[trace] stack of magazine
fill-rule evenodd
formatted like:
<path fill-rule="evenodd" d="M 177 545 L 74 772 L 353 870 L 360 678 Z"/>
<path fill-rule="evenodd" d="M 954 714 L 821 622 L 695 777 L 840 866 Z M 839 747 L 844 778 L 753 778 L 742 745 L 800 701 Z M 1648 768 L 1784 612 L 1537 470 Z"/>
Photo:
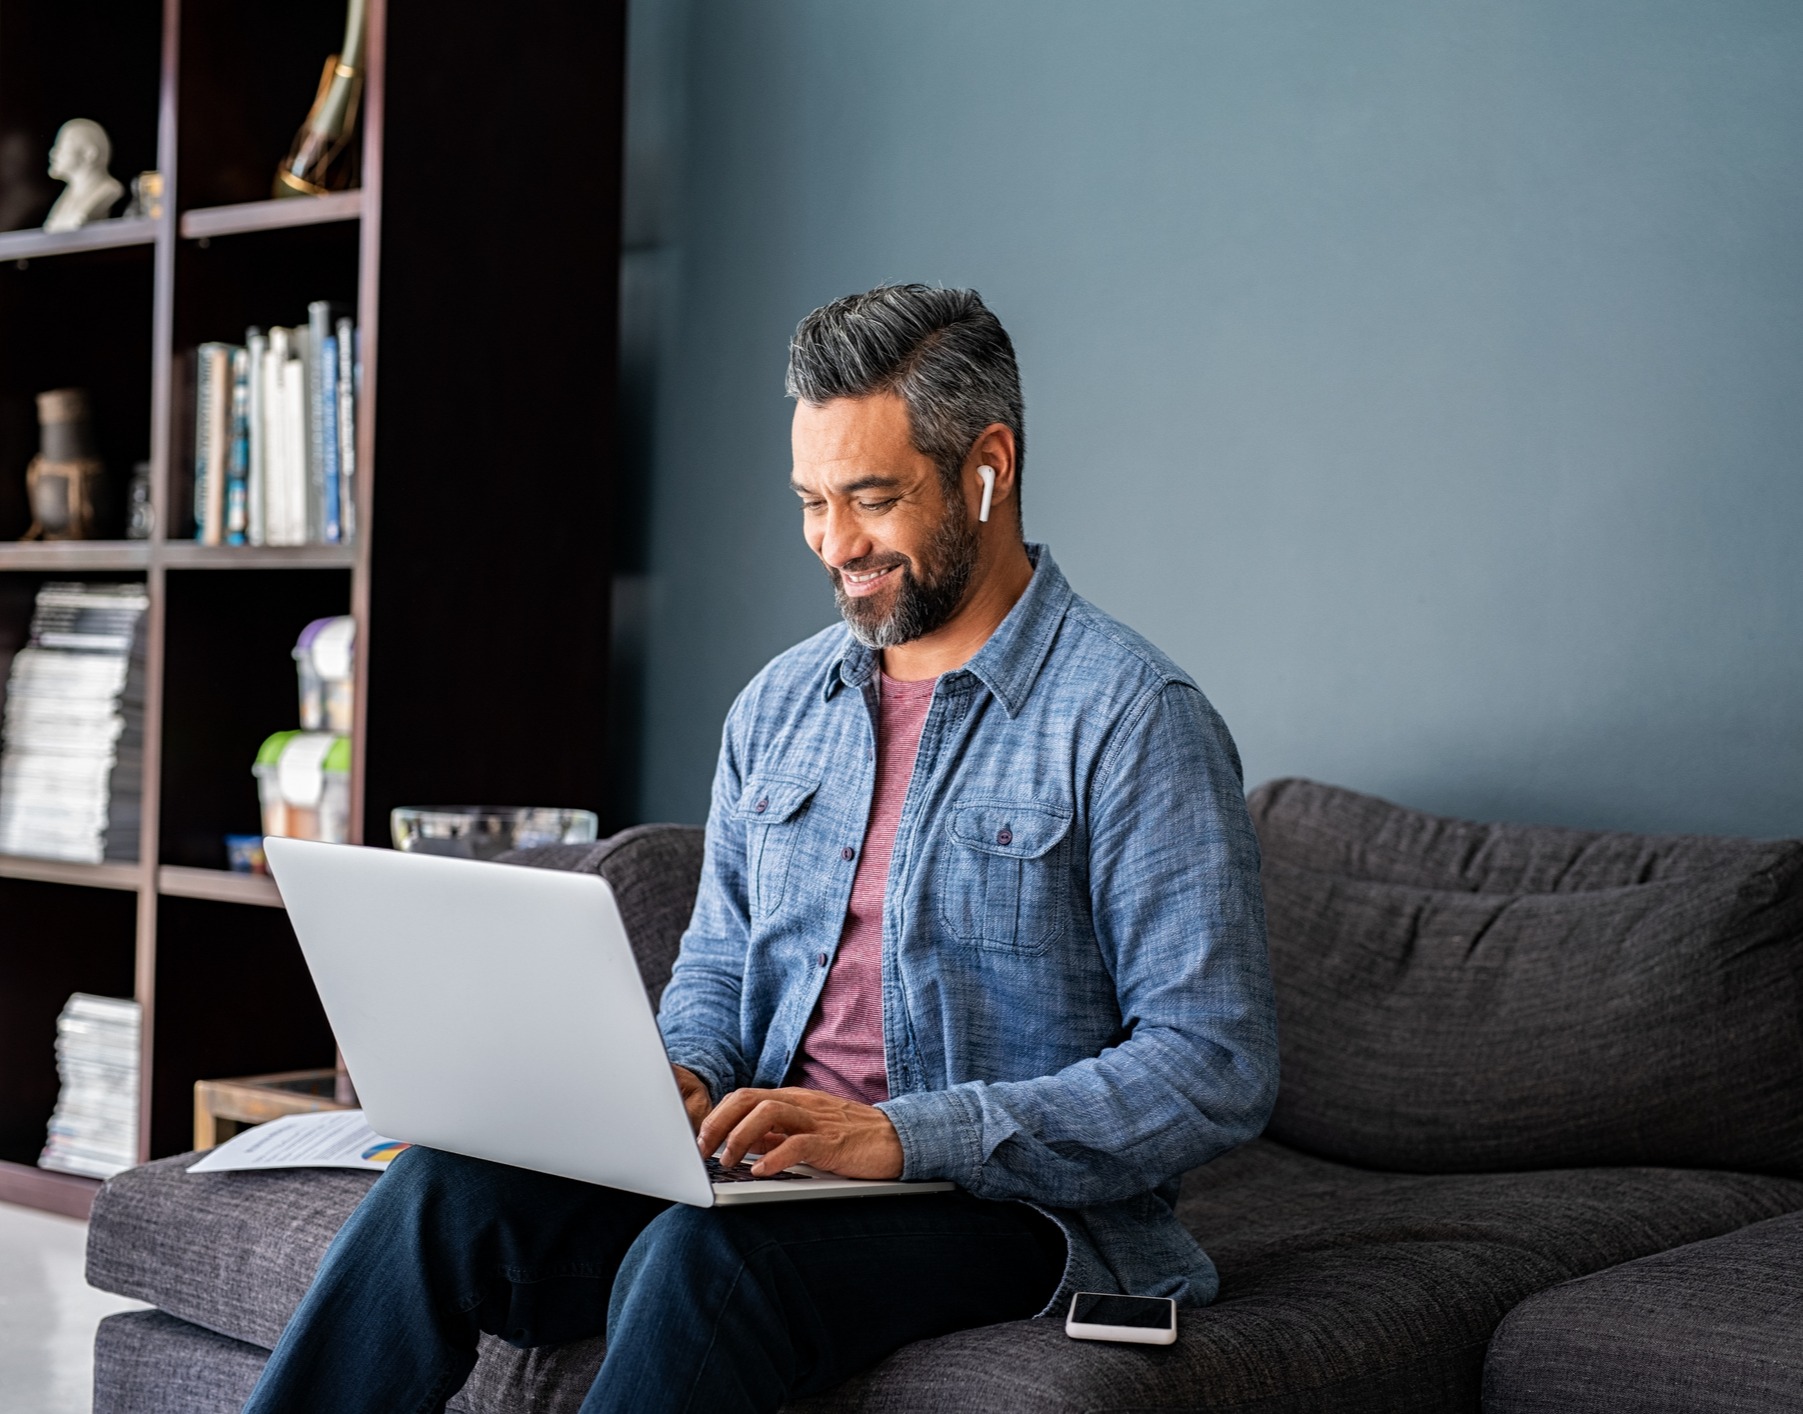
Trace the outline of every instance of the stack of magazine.
<path fill-rule="evenodd" d="M 91 863 L 138 859 L 140 834 L 144 699 L 144 615 L 149 603 L 143 583 L 46 582 L 38 591 L 29 644 L 13 657 L 0 724 L 0 852 Z"/>
<path fill-rule="evenodd" d="M 61 1090 L 38 1166 L 103 1179 L 137 1163 L 140 1009 L 136 1002 L 75 992 L 58 1018 L 56 1047 Z"/>
<path fill-rule="evenodd" d="M 361 380 L 356 327 L 340 305 L 318 300 L 310 305 L 307 326 L 248 331 L 245 344 L 205 343 L 198 350 L 193 506 L 196 539 L 204 544 L 282 546 L 347 543 L 354 537 L 357 404 Z"/>

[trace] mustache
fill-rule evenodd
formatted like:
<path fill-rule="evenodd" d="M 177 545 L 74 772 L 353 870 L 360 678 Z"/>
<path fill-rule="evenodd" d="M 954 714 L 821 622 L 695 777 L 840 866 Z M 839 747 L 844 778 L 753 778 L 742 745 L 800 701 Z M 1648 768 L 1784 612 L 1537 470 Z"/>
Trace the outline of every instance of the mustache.
<path fill-rule="evenodd" d="M 827 565 L 828 571 L 836 583 L 843 573 L 863 574 L 899 566 L 905 566 L 910 563 L 907 557 L 892 552 L 887 555 L 873 555 L 861 557 L 837 566 Z"/>

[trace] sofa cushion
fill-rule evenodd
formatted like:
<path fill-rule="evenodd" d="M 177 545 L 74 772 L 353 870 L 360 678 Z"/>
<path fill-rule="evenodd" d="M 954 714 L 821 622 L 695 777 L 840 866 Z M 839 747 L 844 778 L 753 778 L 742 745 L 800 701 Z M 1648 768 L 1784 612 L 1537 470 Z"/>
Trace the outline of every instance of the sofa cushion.
<path fill-rule="evenodd" d="M 1057 1320 L 1012 1323 L 912 1345 L 839 1389 L 796 1406 L 813 1414 L 935 1412 L 946 1408 L 1475 1410 L 1484 1346 L 1498 1319 L 1526 1295 L 1577 1275 L 1803 1207 L 1803 1182 L 1740 1174 L 1635 1169 L 1457 1176 L 1384 1175 L 1342 1166 L 1261 1139 L 1187 1176 L 1179 1211 L 1218 1263 L 1223 1289 L 1214 1307 L 1183 1314 L 1179 1344 L 1166 1351 L 1069 1342 Z M 336 1229 L 370 1180 L 363 1175 L 328 1173 L 186 1175 L 178 1158 L 132 1170 L 107 1182 L 94 1205 L 89 1248 L 89 1280 L 236 1339 L 270 1347 Z M 463 1400 L 475 1414 L 575 1409 L 600 1357 L 599 1341 L 531 1353 L 489 1341 Z"/>
<path fill-rule="evenodd" d="M 1766 1221 L 1719 1238 L 1667 1251 L 1547 1290 L 1521 1304 L 1504 1320 L 1491 1345 L 1484 1371 L 1484 1409 L 1499 1414 L 1560 1414 L 1573 1408 L 1605 1414 L 1743 1414 L 1803 1406 L 1803 1212 Z"/>
<path fill-rule="evenodd" d="M 1272 964 L 1277 993 L 1282 1086 L 1268 1134 L 1307 1151 L 1368 1167 L 1422 1171 L 1465 1171 L 1628 1164 L 1711 1167 L 1803 1176 L 1803 842 L 1669 838 L 1455 822 L 1307 781 L 1278 781 L 1258 788 L 1249 802 L 1260 834 Z"/>
<path fill-rule="evenodd" d="M 142 1300 L 184 1321 L 270 1349 L 309 1285 L 327 1246 L 379 1174 L 370 1171 L 324 1170 L 189 1174 L 184 1169 L 199 1156 L 191 1153 L 160 1160 L 115 1176 L 102 1186 L 91 1210 L 86 1259 L 87 1281 L 96 1288 Z"/>
<path fill-rule="evenodd" d="M 94 1356 L 94 1414 L 240 1414 L 269 1356 L 266 1349 L 226 1337 L 155 1310 L 136 1310 L 105 1318 L 97 1328 Z M 481 1386 L 474 1376 L 464 1391 L 447 1402 L 448 1414 L 488 1413 L 535 1414 L 546 1406 L 533 1402 L 532 1389 L 552 1387 L 543 1380 L 536 1386 L 497 1387 L 492 1377 Z M 571 1346 L 540 1352 L 540 1363 L 578 1348 Z M 484 1350 L 502 1343 L 484 1337 Z M 581 1386 L 593 1379 L 592 1365 Z"/>
<path fill-rule="evenodd" d="M 1070 1342 L 1055 1321 L 1017 1323 L 916 1343 L 821 1399 L 797 1404 L 800 1414 L 922 1414 L 947 1408 L 1044 1410 L 1062 1414 L 1101 1410 L 1286 1411 L 1477 1411 L 1484 1347 L 1499 1319 L 1524 1296 L 1573 1274 L 1667 1247 L 1700 1228 L 1727 1230 L 1781 1209 L 1803 1206 L 1803 1182 L 1751 1176 L 1643 1169 L 1437 1176 L 1385 1175 L 1343 1167 L 1262 1140 L 1188 1175 L 1179 1211 L 1221 1269 L 1221 1296 L 1210 1308 L 1182 1313 L 1178 1343 L 1166 1351 Z"/>
<path fill-rule="evenodd" d="M 1433 815 L 1339 787 L 1294 777 L 1265 782 L 1247 797 L 1265 856 L 1326 874 L 1429 889 L 1494 894 L 1576 893 L 1705 874 L 1726 868 L 1751 873 L 1794 866 L 1803 841 L 1589 831 L 1550 826 L 1474 822 Z"/>

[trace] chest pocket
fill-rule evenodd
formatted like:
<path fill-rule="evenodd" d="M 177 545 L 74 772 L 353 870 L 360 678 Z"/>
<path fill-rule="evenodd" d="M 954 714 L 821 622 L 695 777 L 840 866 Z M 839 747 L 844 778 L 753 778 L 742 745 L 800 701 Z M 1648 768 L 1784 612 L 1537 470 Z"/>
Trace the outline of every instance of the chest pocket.
<path fill-rule="evenodd" d="M 743 793 L 737 810 L 746 832 L 750 906 L 754 916 L 766 917 L 781 907 L 788 893 L 790 868 L 810 804 L 818 788 L 818 781 L 770 775 L 753 778 Z"/>
<path fill-rule="evenodd" d="M 1068 911 L 1070 810 L 1051 804 L 967 799 L 954 805 L 949 812 L 939 899 L 940 918 L 948 933 L 961 942 L 988 949 L 1029 955 L 1042 953 L 1064 930 Z"/>

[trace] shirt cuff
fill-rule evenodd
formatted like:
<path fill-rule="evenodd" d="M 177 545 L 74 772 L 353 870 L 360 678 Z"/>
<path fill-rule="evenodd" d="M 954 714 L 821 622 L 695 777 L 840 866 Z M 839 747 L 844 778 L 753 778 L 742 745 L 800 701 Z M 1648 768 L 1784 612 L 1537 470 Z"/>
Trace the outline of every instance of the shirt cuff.
<path fill-rule="evenodd" d="M 949 1180 L 969 1189 L 975 1185 L 982 1160 L 980 1111 L 971 1098 L 957 1089 L 932 1092 L 919 1092 L 886 1100 L 875 1106 L 889 1117 L 904 1150 L 902 1179 L 910 1181 Z"/>
<path fill-rule="evenodd" d="M 710 1104 L 718 1104 L 726 1091 L 725 1082 L 718 1072 L 702 1059 L 671 1054 L 669 1058 L 672 1065 L 682 1067 L 697 1077 L 708 1090 Z"/>

